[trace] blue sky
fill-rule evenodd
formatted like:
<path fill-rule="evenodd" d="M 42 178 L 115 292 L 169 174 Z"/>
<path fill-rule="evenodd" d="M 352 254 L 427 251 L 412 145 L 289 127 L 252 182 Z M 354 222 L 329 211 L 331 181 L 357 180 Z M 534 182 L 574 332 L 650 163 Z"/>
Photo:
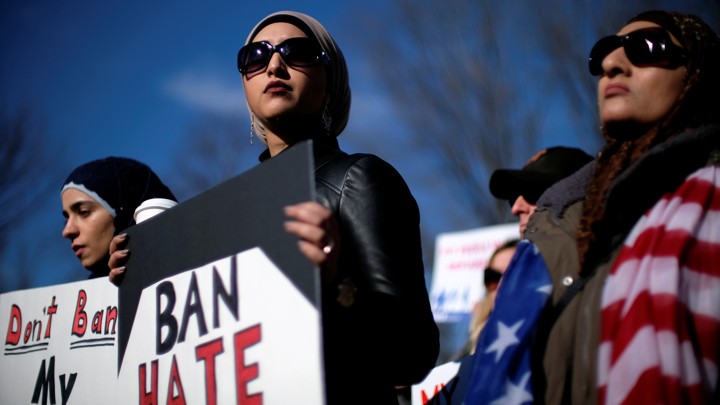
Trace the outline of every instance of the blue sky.
<path fill-rule="evenodd" d="M 168 170 L 166 159 L 159 152 L 173 146 L 173 141 L 199 113 L 246 114 L 240 79 L 235 67 L 235 55 L 253 24 L 273 10 L 294 9 L 314 15 L 332 29 L 343 21 L 349 2 L 308 2 L 303 7 L 297 2 L 255 2 L 225 1 L 199 2 L 189 1 L 155 2 L 127 1 L 111 3 L 99 2 L 35 1 L 6 1 L 3 20 L 2 102 L 7 105 L 25 102 L 36 107 L 47 117 L 49 134 L 60 139 L 78 163 L 110 153 L 131 156 L 147 162 L 161 172 Z"/>
<path fill-rule="evenodd" d="M 374 116 L 376 122 L 390 121 L 392 106 L 380 96 L 363 58 L 346 45 L 354 33 L 346 23 L 357 10 L 350 1 L 264 2 L 217 1 L 205 2 L 186 1 L 148 2 L 133 0 L 120 2 L 24 1 L 3 1 L 0 11 L 0 56 L 0 105 L 9 110 L 28 105 L 44 123 L 48 146 L 61 155 L 64 166 L 58 168 L 61 180 L 74 167 L 87 161 L 111 155 L 132 157 L 149 164 L 172 188 L 177 161 L 176 155 L 190 126 L 208 114 L 231 117 L 247 117 L 240 77 L 235 67 L 236 53 L 254 24 L 269 13 L 281 10 L 293 10 L 307 13 L 321 21 L 341 45 L 350 66 L 353 103 L 348 133 L 368 133 L 366 121 L 357 117 Z M 6 272 L 12 272 L 12 259 L 6 256 L 23 255 L 37 257 L 33 252 L 42 251 L 41 261 L 52 261 L 54 271 L 43 265 L 28 275 L 33 287 L 77 279 L 85 275 L 69 249 L 69 242 L 60 237 L 62 222 L 60 202 L 53 194 L 37 214 L 19 229 L 5 258 Z M 354 146 L 368 141 L 343 134 L 341 144 L 352 151 Z M 376 12 L 384 2 L 373 0 L 362 4 L 364 12 Z M 256 142 L 249 156 L 256 156 L 262 149 Z M 14 288 L 11 281 L 6 280 L 0 291 Z M 32 246 L 40 240 L 54 248 Z M 248 168 L 256 163 L 254 157 L 247 161 Z M 237 135 L 246 138 L 249 130 Z"/>

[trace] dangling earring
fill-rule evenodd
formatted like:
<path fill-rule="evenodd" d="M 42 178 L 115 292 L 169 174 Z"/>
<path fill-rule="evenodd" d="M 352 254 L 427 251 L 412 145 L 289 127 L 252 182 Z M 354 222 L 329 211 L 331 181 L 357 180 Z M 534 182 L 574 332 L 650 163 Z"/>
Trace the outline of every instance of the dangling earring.
<path fill-rule="evenodd" d="M 329 111 L 328 104 L 329 103 L 326 103 L 322 113 L 322 118 L 324 126 L 325 131 L 328 136 L 331 136 L 331 131 L 332 117 Z"/>
<path fill-rule="evenodd" d="M 254 121 L 254 115 L 252 112 L 250 115 L 251 120 L 250 127 L 250 134 L 249 139 L 250 145 L 253 145 L 254 141 L 255 126 Z"/>

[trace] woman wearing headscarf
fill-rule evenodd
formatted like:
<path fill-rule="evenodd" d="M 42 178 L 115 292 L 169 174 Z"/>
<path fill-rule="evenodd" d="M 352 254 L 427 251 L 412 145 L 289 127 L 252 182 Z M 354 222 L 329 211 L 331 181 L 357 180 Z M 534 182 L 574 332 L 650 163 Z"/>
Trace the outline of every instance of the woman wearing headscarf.
<path fill-rule="evenodd" d="M 525 242 L 514 259 L 507 271 L 497 299 L 497 307 L 488 322 L 515 325 L 513 341 L 503 347 L 498 364 L 513 364 L 501 373 L 509 388 L 495 393 L 550 404 L 641 403 L 718 404 L 718 360 L 720 356 L 720 95 L 720 39 L 699 17 L 672 12 L 648 11 L 631 18 L 617 34 L 600 39 L 590 52 L 589 69 L 598 79 L 598 109 L 606 144 L 592 163 L 549 189 L 538 201 L 538 208 L 528 222 Z M 511 317 L 511 298 L 518 302 L 528 278 L 542 280 L 543 273 L 553 288 L 549 298 L 532 307 L 517 305 L 527 323 L 511 324 L 521 319 Z M 477 361 L 478 374 L 466 403 L 482 403 L 481 394 L 495 400 L 481 383 L 490 379 L 490 366 Z M 480 339 L 482 348 L 491 348 L 495 338 L 487 326 Z M 524 283 L 512 284 L 524 273 Z"/>
<path fill-rule="evenodd" d="M 421 380 L 435 364 L 439 348 L 437 327 L 433 320 L 425 284 L 420 242 L 418 206 L 404 180 L 392 166 L 374 155 L 345 153 L 340 150 L 337 139 L 348 121 L 351 98 L 347 68 L 341 49 L 321 24 L 311 17 L 297 12 L 284 11 L 268 15 L 253 28 L 238 55 L 238 68 L 241 74 L 251 119 L 251 130 L 268 146 L 259 159 L 265 162 L 302 140 L 313 139 L 317 201 L 291 207 L 286 211 L 291 219 L 286 228 L 300 237 L 302 251 L 321 267 L 323 336 L 327 403 L 369 403 L 377 404 L 396 403 L 395 386 L 406 386 Z"/>
<path fill-rule="evenodd" d="M 129 158 L 109 157 L 85 163 L 73 170 L 62 185 L 61 198 L 64 216 L 66 221 L 61 236 L 70 240 L 73 251 L 84 267 L 92 272 L 90 278 L 107 276 L 109 272 L 108 264 L 110 243 L 113 237 L 134 224 L 134 211 L 143 201 L 153 198 L 163 198 L 175 201 L 175 197 L 169 189 L 147 165 Z"/>
<path fill-rule="evenodd" d="M 397 387 L 405 387 L 422 380 L 434 366 L 439 352 L 439 332 L 431 311 L 424 277 L 419 226 L 419 208 L 405 181 L 391 165 L 376 156 L 368 154 L 348 154 L 340 150 L 337 139 L 348 121 L 351 98 L 347 67 L 341 50 L 325 28 L 311 16 L 284 10 L 265 17 L 251 31 L 237 58 L 251 120 L 251 142 L 255 135 L 268 147 L 260 156 L 261 163 L 267 161 L 302 141 L 313 140 L 317 200 L 286 207 L 286 230 L 298 237 L 300 251 L 321 270 L 323 344 L 326 399 L 328 404 L 397 404 Z M 125 243 L 116 237 L 111 244 L 111 282 L 121 283 L 128 251 L 118 249 Z"/>

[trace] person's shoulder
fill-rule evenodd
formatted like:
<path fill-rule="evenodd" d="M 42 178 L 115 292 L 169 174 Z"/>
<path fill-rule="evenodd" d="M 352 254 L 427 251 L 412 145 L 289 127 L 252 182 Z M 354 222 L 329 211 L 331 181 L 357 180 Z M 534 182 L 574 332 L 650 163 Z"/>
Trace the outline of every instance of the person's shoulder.
<path fill-rule="evenodd" d="M 379 172 L 390 172 L 397 173 L 397 171 L 393 165 L 376 155 L 368 153 L 354 153 L 348 155 L 348 158 L 352 159 L 353 163 L 353 167 L 372 173 Z"/>
<path fill-rule="evenodd" d="M 366 190 L 369 187 L 377 187 L 394 189 L 398 192 L 407 189 L 407 184 L 396 168 L 382 158 L 370 153 L 342 153 L 329 160 L 316 169 L 316 181 L 325 184 L 338 191 L 344 190 L 348 187 Z"/>
<path fill-rule="evenodd" d="M 405 181 L 401 174 L 393 165 L 376 155 L 367 153 L 355 153 L 348 156 L 352 163 L 347 172 L 348 180 L 352 180 L 364 182 L 370 182 L 378 184 L 394 185 L 396 186 L 405 185 Z"/>

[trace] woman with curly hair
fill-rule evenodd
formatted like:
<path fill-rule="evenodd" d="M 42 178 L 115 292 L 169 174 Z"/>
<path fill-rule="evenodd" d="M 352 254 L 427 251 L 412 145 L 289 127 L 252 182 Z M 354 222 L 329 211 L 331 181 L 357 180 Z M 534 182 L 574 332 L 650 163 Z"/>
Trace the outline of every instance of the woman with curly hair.
<path fill-rule="evenodd" d="M 501 384 L 486 384 L 493 368 L 478 360 L 467 404 L 483 402 L 477 398 L 514 398 L 552 404 L 639 403 L 719 403 L 718 370 L 720 351 L 720 111 L 720 39 L 700 17 L 653 9 L 633 17 L 614 35 L 600 39 L 590 52 L 589 71 L 598 78 L 598 110 L 606 144 L 593 161 L 543 194 L 512 264 L 504 276 L 504 286 L 497 298 L 497 304 L 479 343 L 498 352 L 496 363 L 510 365 L 500 373 L 505 388 L 495 392 L 483 389 Z M 521 300 L 512 315 L 506 297 L 518 297 L 530 278 L 552 286 L 549 296 L 533 306 Z M 494 324 L 506 325 L 504 339 L 496 338 Z M 522 272 L 524 281 L 514 283 Z M 520 324 L 513 314 L 526 320 Z"/>

